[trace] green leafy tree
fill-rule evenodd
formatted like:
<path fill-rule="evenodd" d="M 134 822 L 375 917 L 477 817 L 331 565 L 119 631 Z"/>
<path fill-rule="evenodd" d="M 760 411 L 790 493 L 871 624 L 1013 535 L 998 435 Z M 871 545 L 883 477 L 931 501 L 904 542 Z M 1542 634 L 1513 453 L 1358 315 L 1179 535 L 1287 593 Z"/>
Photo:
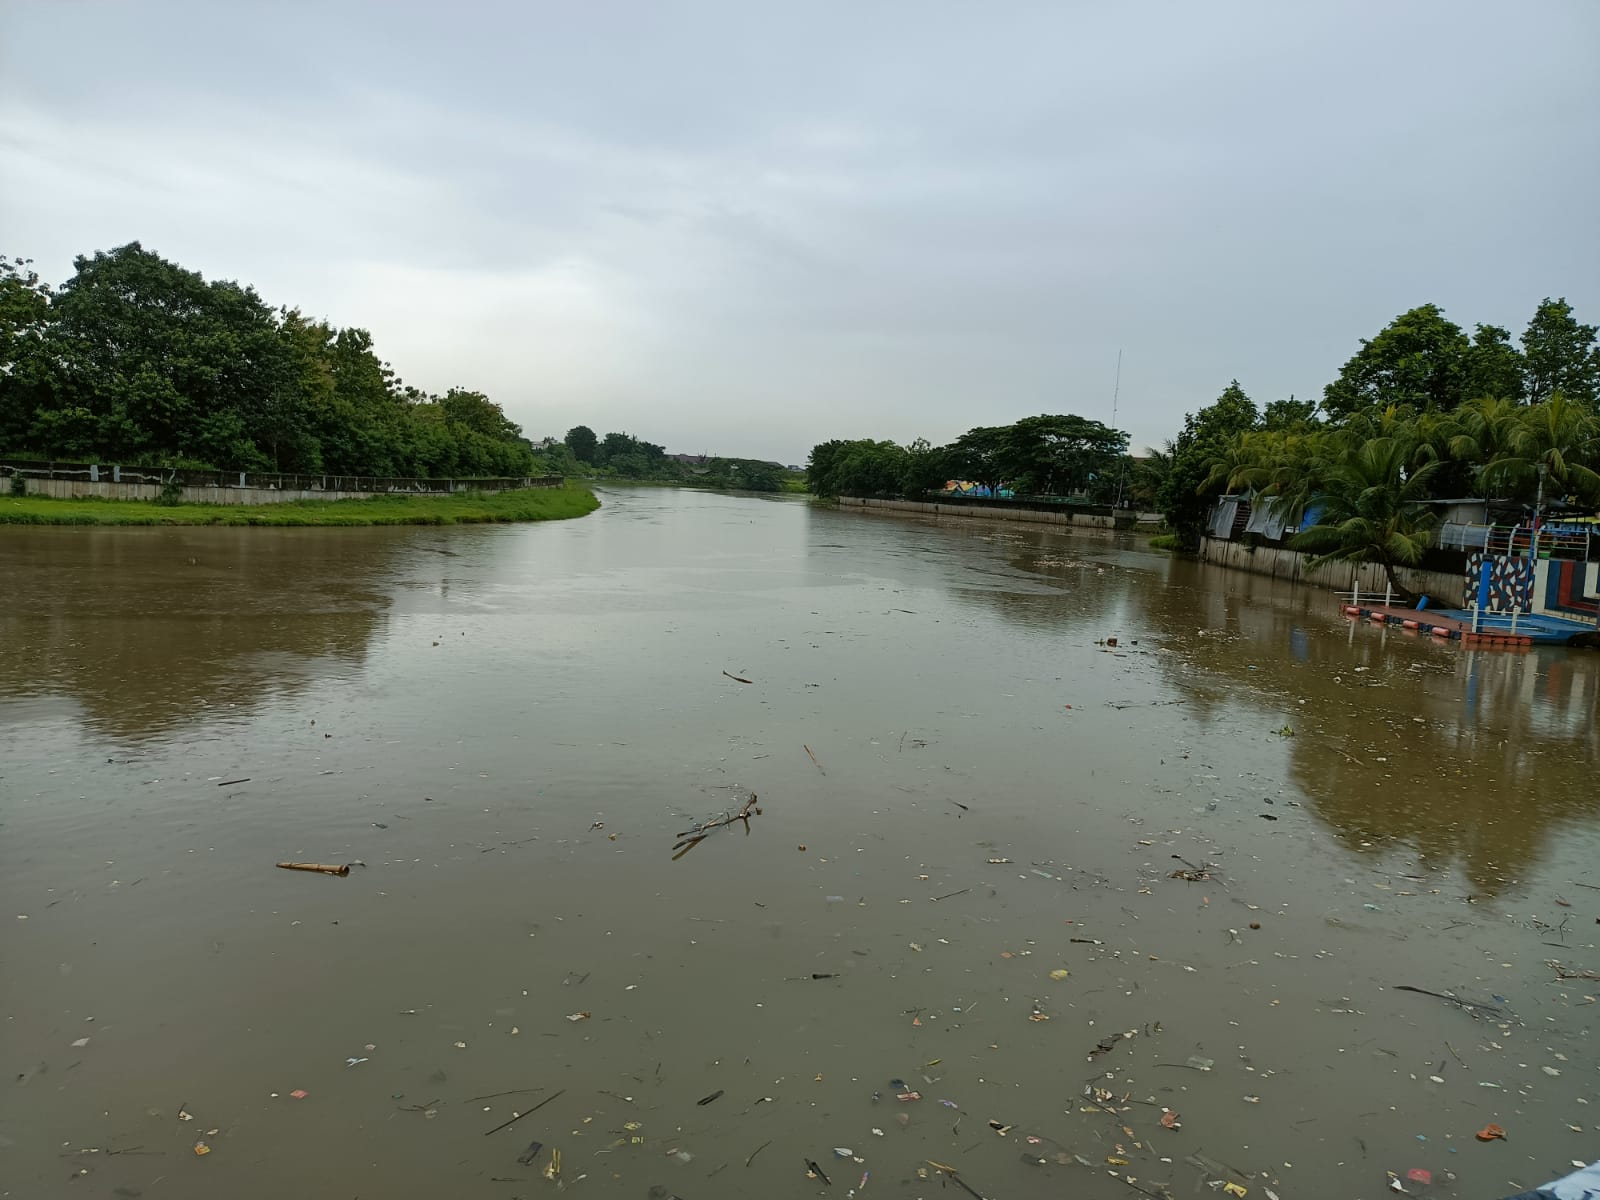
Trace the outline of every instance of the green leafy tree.
<path fill-rule="evenodd" d="M 256 436 L 274 470 L 301 473 L 321 473 L 326 467 L 319 431 L 328 429 L 334 404 L 334 383 L 330 352 L 335 332 L 327 323 L 306 318 L 298 309 L 282 309 L 278 321 L 278 337 L 282 347 L 283 368 L 259 417 Z"/>
<path fill-rule="evenodd" d="M 578 425 L 568 430 L 564 440 L 567 447 L 579 463 L 598 465 L 598 439 L 594 431 L 586 425 Z"/>
<path fill-rule="evenodd" d="M 946 448 L 933 446 L 926 439 L 918 438 L 906 447 L 904 471 L 900 483 L 901 495 L 912 497 L 942 490 L 950 476 L 950 455 Z"/>
<path fill-rule="evenodd" d="M 1292 396 L 1285 400 L 1272 401 L 1264 408 L 1262 426 L 1267 431 L 1302 432 L 1320 425 L 1318 418 L 1318 404 L 1314 401 L 1297 401 Z"/>
<path fill-rule="evenodd" d="M 1003 439 L 1000 468 L 1006 477 L 1016 481 L 1016 490 L 1047 495 L 1105 492 L 1115 485 L 1115 473 L 1127 443 L 1126 435 L 1099 422 L 1071 414 L 1043 415 L 1018 420 Z"/>
<path fill-rule="evenodd" d="M 850 443 L 845 440 L 833 439 L 814 446 L 808 457 L 805 470 L 808 490 L 818 497 L 836 500 L 843 492 L 842 465 Z"/>
<path fill-rule="evenodd" d="M 1486 397 L 1514 401 L 1523 399 L 1525 362 L 1522 355 L 1511 342 L 1510 332 L 1500 326 L 1478 324 L 1471 343 L 1464 355 L 1462 397 L 1467 401 Z"/>
<path fill-rule="evenodd" d="M 39 409 L 49 412 L 55 407 L 50 401 L 56 377 L 53 361 L 42 349 L 45 330 L 52 317 L 52 289 L 32 267 L 32 259 L 0 257 L 0 445 L 49 451 L 54 443 L 39 438 L 47 432 L 49 438 L 70 441 L 92 434 L 93 416 L 83 409 L 61 413 L 57 428 L 35 431 L 32 426 Z"/>
<path fill-rule="evenodd" d="M 979 484 L 990 489 L 991 493 L 998 494 L 1003 487 L 1013 466 L 1011 426 L 976 427 L 961 435 L 949 448 L 949 465 L 954 476 Z"/>
<path fill-rule="evenodd" d="M 461 388 L 436 398 L 403 386 L 363 329 L 335 330 L 290 308 L 272 310 L 251 288 L 229 281 L 208 281 L 135 243 L 77 259 L 75 275 L 52 294 L 20 259 L 0 263 L 0 446 L 99 460 L 365 475 L 430 474 L 522 474 L 532 458 L 520 431 L 487 396 Z"/>
<path fill-rule="evenodd" d="M 836 498 L 842 495 L 869 497 L 893 497 L 901 494 L 908 461 L 908 451 L 893 441 L 853 440 L 835 440 L 815 446 L 808 459 L 806 478 L 812 492 L 821 497 Z"/>
<path fill-rule="evenodd" d="M 1417 410 L 1454 408 L 1462 398 L 1469 341 L 1463 330 L 1445 318 L 1439 306 L 1426 304 L 1400 315 L 1374 338 L 1362 340 L 1361 349 L 1342 368 L 1338 379 L 1324 390 L 1323 410 L 1337 422 L 1363 409 L 1402 406 Z"/>
<path fill-rule="evenodd" d="M 760 492 L 774 493 L 782 490 L 782 476 L 783 470 L 780 465 L 760 460 L 741 459 L 734 461 L 731 486 L 744 490 Z"/>
<path fill-rule="evenodd" d="M 535 461 L 532 468 L 534 473 L 549 475 L 567 475 L 576 474 L 579 469 L 579 465 L 569 446 L 565 442 L 551 439 L 552 444 L 535 453 Z"/>
<path fill-rule="evenodd" d="M 1553 300 L 1546 298 L 1538 307 L 1522 338 L 1527 398 L 1532 403 L 1542 402 L 1558 392 L 1592 412 L 1600 411 L 1600 347 L 1597 343 L 1597 326 L 1579 324 L 1573 316 L 1571 307 L 1564 298 Z"/>
<path fill-rule="evenodd" d="M 97 421 L 96 441 L 109 457 L 131 459 L 141 454 L 227 462 L 248 468 L 266 464 L 249 436 L 251 419 L 266 407 L 285 368 L 273 313 L 251 289 L 226 281 L 210 282 L 134 244 L 76 259 L 76 273 L 57 293 L 43 351 L 61 365 L 56 396 L 60 407 L 86 409 Z"/>
<path fill-rule="evenodd" d="M 611 432 L 600 438 L 593 462 L 624 478 L 649 479 L 677 473 L 667 471 L 663 446 L 647 442 L 625 432 Z"/>
<path fill-rule="evenodd" d="M 1224 483 L 1214 477 L 1214 461 L 1226 453 L 1238 435 L 1259 427 L 1260 414 L 1256 406 L 1234 379 L 1213 404 L 1186 416 L 1183 429 L 1172 444 L 1171 462 L 1156 497 L 1169 526 L 1179 538 L 1181 546 L 1196 547 L 1212 504 Z"/>
<path fill-rule="evenodd" d="M 625 432 L 610 432 L 601 437 L 595 460 L 598 465 L 604 465 L 619 469 L 619 462 L 623 457 L 638 454 L 638 440 Z M 643 464 L 643 459 L 640 455 L 638 463 Z"/>

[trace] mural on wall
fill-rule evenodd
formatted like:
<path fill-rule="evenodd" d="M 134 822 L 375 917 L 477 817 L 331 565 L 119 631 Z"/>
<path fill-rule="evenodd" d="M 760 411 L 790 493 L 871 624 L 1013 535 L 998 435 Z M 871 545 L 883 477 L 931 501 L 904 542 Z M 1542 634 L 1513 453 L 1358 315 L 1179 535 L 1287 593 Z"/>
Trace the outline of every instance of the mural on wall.
<path fill-rule="evenodd" d="M 1465 574 L 1463 607 L 1470 609 L 1477 606 L 1483 563 L 1490 563 L 1489 594 L 1486 611 L 1528 613 L 1532 611 L 1531 598 L 1535 561 L 1525 556 L 1496 555 L 1479 552 L 1469 555 Z"/>
<path fill-rule="evenodd" d="M 985 485 L 969 481 L 957 480 L 948 480 L 943 489 L 944 493 L 949 495 L 979 498 L 1012 498 L 1014 494 L 1009 488 L 1002 488 L 996 491 Z"/>
<path fill-rule="evenodd" d="M 1548 563 L 1543 598 L 1543 610 L 1570 619 L 1591 622 L 1600 621 L 1600 571 L 1600 565 L 1582 561 L 1556 560 Z"/>

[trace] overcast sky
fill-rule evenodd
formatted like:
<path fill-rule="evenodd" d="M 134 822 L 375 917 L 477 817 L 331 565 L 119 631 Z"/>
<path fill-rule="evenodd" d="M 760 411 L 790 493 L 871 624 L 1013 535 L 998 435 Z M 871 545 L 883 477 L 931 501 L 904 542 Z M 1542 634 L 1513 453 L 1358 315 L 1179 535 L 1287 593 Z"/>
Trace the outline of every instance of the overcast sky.
<path fill-rule="evenodd" d="M 1583 319 L 1600 323 L 1600 3 L 1046 3 L 470 3 L 0 2 L 0 251 L 34 257 L 48 279 L 68 278 L 73 255 L 136 240 L 193 270 L 254 284 L 267 300 L 368 330 L 406 381 L 433 391 L 459 384 L 489 392 L 534 438 L 584 422 L 600 432 L 621 428 L 676 450 L 803 460 L 812 443 L 832 437 L 948 440 L 970 426 L 1070 411 L 1110 422 L 1117 353 L 1123 351 L 1119 421 L 1139 446 L 1162 440 L 1236 376 L 1256 400 L 1317 396 L 1358 343 L 1404 309 L 1433 300 L 1458 322 L 1523 326 L 1543 295 L 1566 295 Z"/>

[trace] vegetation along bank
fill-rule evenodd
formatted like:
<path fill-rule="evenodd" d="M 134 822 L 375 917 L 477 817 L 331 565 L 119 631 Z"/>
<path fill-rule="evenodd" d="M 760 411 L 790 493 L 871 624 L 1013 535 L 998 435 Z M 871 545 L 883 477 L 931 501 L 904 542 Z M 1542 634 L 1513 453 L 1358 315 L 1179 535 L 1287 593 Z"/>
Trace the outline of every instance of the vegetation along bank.
<path fill-rule="evenodd" d="M 89 498 L 61 499 L 39 496 L 0 496 L 0 525 L 203 526 L 312 526 L 437 525 L 524 522 L 582 517 L 600 506 L 589 488 L 570 482 L 562 488 L 527 489 L 489 494 L 463 493 L 435 496 L 390 496 L 332 501 L 301 501 L 263 505 L 234 505 L 193 503 L 166 505 L 157 502 Z"/>

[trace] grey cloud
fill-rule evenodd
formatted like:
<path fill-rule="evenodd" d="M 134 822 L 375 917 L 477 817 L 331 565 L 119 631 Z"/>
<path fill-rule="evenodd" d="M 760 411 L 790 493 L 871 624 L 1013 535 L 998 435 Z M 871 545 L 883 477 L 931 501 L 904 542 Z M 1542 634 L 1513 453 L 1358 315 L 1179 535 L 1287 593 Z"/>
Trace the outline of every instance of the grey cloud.
<path fill-rule="evenodd" d="M 411 382 L 483 386 L 536 436 L 582 421 L 687 448 L 797 460 L 828 436 L 952 437 L 967 426 L 1050 409 L 1108 418 L 1114 362 L 1124 350 L 1123 420 L 1139 444 L 1160 440 L 1236 375 L 1257 399 L 1316 395 L 1357 343 L 1402 309 L 1433 299 L 1458 320 L 1521 325 L 1543 294 L 1566 294 L 1588 320 L 1600 320 L 1600 247 L 1587 209 L 1600 181 L 1600 8 L 1578 0 L 1513 9 L 1482 3 L 961 6 L 952 4 L 225 5 L 14 3 L 0 10 L 0 133 L 12 183 L 0 195 L 6 252 L 30 254 L 64 278 L 73 254 L 136 238 L 205 273 L 252 281 L 271 299 L 367 328 Z"/>

